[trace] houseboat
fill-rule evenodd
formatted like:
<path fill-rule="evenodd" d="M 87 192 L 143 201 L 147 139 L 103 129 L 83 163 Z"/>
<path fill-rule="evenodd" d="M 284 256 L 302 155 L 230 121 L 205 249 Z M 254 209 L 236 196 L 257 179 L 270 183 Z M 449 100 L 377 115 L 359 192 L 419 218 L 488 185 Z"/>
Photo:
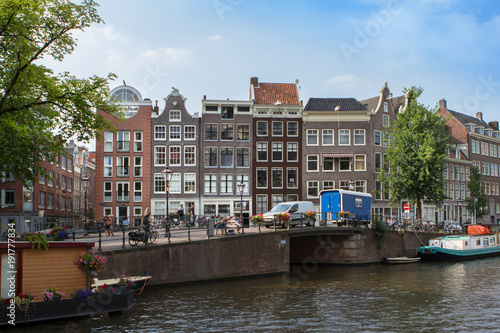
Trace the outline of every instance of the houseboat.
<path fill-rule="evenodd" d="M 500 250 L 499 233 L 491 233 L 487 227 L 478 225 L 468 226 L 468 235 L 458 235 L 438 237 L 429 241 L 429 246 L 418 247 L 417 253 L 423 260 L 444 261 L 451 261 L 466 260 L 489 257 L 500 255 Z"/>

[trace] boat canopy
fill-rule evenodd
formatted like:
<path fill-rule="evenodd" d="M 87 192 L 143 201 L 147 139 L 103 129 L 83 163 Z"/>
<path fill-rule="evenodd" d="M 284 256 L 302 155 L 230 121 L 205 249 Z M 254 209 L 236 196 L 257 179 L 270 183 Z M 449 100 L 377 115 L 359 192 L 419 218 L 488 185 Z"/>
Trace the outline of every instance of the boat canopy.
<path fill-rule="evenodd" d="M 488 228 L 481 225 L 470 225 L 472 226 L 468 226 L 468 234 L 473 235 L 477 235 L 490 234 L 490 230 Z"/>

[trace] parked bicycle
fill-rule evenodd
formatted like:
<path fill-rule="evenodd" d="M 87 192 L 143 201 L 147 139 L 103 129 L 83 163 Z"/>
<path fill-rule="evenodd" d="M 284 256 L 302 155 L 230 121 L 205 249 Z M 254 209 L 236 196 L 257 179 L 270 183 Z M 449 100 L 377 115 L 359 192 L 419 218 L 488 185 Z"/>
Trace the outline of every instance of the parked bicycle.
<path fill-rule="evenodd" d="M 159 235 L 157 231 L 155 229 L 154 225 L 151 225 L 148 233 L 146 230 L 142 231 L 140 227 L 137 231 L 132 231 L 128 233 L 130 246 L 141 246 L 141 242 L 143 244 L 149 243 L 147 244 L 154 244 L 158 241 Z"/>

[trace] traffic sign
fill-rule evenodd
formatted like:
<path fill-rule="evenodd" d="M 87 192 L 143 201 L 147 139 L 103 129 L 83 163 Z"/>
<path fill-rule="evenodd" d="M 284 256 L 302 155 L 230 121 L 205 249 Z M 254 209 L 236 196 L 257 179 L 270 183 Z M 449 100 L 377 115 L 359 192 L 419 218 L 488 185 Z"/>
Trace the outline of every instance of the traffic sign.
<path fill-rule="evenodd" d="M 405 212 L 409 212 L 410 208 L 410 205 L 409 204 L 405 204 L 404 207 Z"/>

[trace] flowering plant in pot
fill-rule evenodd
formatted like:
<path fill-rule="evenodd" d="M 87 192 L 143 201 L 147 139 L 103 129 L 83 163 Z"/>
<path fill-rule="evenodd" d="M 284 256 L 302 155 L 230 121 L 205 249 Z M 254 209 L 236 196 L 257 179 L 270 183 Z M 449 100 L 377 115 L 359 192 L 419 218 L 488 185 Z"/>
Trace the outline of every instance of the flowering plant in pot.
<path fill-rule="evenodd" d="M 63 297 L 66 295 L 63 292 L 55 290 L 57 289 L 53 287 L 51 287 L 42 292 L 42 299 L 45 301 L 59 300 Z"/>
<path fill-rule="evenodd" d="M 92 291 L 93 294 L 104 293 L 111 293 L 115 290 L 110 286 L 109 286 L 106 284 L 103 285 L 98 287 L 93 288 Z"/>
<path fill-rule="evenodd" d="M 48 248 L 49 243 L 48 242 L 48 238 L 43 234 L 32 231 L 30 231 L 30 232 L 22 234 L 20 239 L 24 240 L 29 241 L 32 249 L 38 252 L 42 247 L 47 250 Z"/>
<path fill-rule="evenodd" d="M 93 293 L 91 289 L 77 289 L 76 291 L 75 289 L 71 295 L 72 300 L 73 299 L 85 299 L 93 296 Z"/>
<path fill-rule="evenodd" d="M 257 214 L 252 216 L 251 221 L 254 224 L 258 224 L 263 222 L 263 214 Z"/>
<path fill-rule="evenodd" d="M 74 263 L 83 273 L 87 273 L 89 277 L 94 277 L 101 271 L 105 270 L 105 265 L 108 259 L 103 254 L 97 253 L 91 249 L 86 252 L 82 250 L 78 258 L 74 259 Z"/>
<path fill-rule="evenodd" d="M 69 235 L 68 231 L 65 230 L 65 227 L 57 226 L 56 226 L 50 231 L 50 235 L 54 241 L 61 241 L 69 237 Z"/>
<path fill-rule="evenodd" d="M 350 212 L 346 211 L 339 211 L 339 213 L 338 213 L 341 218 L 346 218 L 350 216 Z"/>
<path fill-rule="evenodd" d="M 288 222 L 291 215 L 290 213 L 286 212 L 281 212 L 276 214 L 275 213 L 275 217 L 278 222 L 284 226 L 285 226 L 287 222 Z"/>
<path fill-rule="evenodd" d="M 309 219 L 314 219 L 316 215 L 316 212 L 314 211 L 308 211 L 304 213 L 305 217 Z"/>

